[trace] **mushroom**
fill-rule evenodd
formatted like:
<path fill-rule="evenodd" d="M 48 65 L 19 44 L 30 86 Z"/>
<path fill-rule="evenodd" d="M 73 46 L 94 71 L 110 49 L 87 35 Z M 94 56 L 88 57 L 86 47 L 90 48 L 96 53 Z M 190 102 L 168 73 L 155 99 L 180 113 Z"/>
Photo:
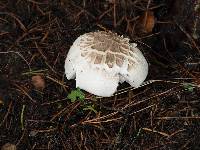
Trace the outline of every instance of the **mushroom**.
<path fill-rule="evenodd" d="M 148 73 L 148 64 L 146 60 L 141 51 L 137 48 L 135 43 L 130 43 L 128 38 L 124 38 L 123 36 L 120 36 L 115 33 L 103 31 L 99 31 L 95 32 L 90 32 L 82 35 L 77 38 L 71 47 L 68 53 L 67 57 L 65 61 L 65 73 L 68 80 L 76 78 L 76 86 L 88 92 L 98 96 L 107 97 L 112 96 L 117 89 L 119 82 L 122 83 L 125 81 L 129 83 L 132 87 L 136 87 L 140 86 L 145 79 Z"/>

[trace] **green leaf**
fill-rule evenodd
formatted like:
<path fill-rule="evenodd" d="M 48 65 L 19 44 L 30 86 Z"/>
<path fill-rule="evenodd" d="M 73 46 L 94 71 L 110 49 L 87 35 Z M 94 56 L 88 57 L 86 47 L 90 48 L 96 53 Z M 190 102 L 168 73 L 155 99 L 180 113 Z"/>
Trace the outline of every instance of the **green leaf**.
<path fill-rule="evenodd" d="M 85 95 L 80 89 L 80 88 L 75 89 L 77 90 L 72 90 L 71 93 L 66 97 L 72 101 L 70 102 L 74 102 L 79 100 L 80 101 L 84 101 L 85 97 Z"/>

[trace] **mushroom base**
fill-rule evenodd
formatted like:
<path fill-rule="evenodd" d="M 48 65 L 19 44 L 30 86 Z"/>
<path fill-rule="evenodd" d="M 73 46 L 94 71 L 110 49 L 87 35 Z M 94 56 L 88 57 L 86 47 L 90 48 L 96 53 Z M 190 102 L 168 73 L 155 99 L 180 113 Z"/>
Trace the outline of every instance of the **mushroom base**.
<path fill-rule="evenodd" d="M 104 71 L 100 70 L 102 69 L 93 68 L 89 68 L 89 66 L 85 66 L 83 71 L 82 66 L 81 68 L 79 67 L 77 68 L 76 77 L 76 87 L 77 87 L 95 95 L 105 97 L 109 97 L 113 95 L 117 89 L 119 78 L 117 75 L 113 76 L 114 75 L 110 75 Z"/>

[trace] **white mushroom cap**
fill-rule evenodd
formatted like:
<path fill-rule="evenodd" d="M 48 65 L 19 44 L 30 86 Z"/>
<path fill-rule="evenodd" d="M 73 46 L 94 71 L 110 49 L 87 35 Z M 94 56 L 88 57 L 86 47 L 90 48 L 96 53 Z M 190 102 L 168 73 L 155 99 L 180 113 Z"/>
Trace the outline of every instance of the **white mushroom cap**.
<path fill-rule="evenodd" d="M 70 49 L 68 53 L 67 57 L 65 61 L 65 72 L 67 79 L 72 79 L 76 78 L 76 86 L 84 90 L 96 95 L 106 97 L 112 96 L 117 89 L 118 83 L 126 81 L 133 87 L 138 87 L 145 79 L 148 73 L 148 64 L 146 60 L 139 49 L 137 48 L 135 43 L 129 43 L 129 38 L 123 38 L 123 36 L 119 36 L 115 33 L 102 31 L 92 32 L 84 34 L 77 38 Z"/>

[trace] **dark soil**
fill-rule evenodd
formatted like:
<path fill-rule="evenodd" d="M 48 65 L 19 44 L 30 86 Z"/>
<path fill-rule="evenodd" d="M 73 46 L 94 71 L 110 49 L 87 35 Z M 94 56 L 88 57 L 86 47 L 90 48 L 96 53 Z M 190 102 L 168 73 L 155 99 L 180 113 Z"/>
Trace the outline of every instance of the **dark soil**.
<path fill-rule="evenodd" d="M 200 43 L 199 39 L 200 31 L 200 4 L 199 0 L 74 0 L 0 0 L 0 7 L 0 147 L 7 143 L 15 144 L 19 150 L 28 149 L 70 149 L 88 150 L 101 149 L 120 149 L 124 150 L 133 149 L 196 149 L 200 149 L 200 90 L 199 86 L 200 80 Z M 124 89 L 130 86 L 125 83 L 118 88 L 125 92 L 118 91 L 115 96 L 108 98 L 98 98 L 84 91 L 86 95 L 84 102 L 77 101 L 73 103 L 66 97 L 75 87 L 75 80 L 69 81 L 64 76 L 64 61 L 70 47 L 75 39 L 82 34 L 98 30 L 109 30 L 128 37 L 137 44 L 149 62 L 149 74 L 147 80 L 158 80 L 138 89 Z M 141 22 L 142 16 L 150 10 L 153 15 L 154 25 L 152 31 L 145 32 L 145 28 Z M 44 89 L 39 90 L 33 86 L 31 79 L 35 74 L 43 77 L 46 84 Z M 96 112 L 89 110 L 85 110 L 85 104 L 94 105 Z"/>

